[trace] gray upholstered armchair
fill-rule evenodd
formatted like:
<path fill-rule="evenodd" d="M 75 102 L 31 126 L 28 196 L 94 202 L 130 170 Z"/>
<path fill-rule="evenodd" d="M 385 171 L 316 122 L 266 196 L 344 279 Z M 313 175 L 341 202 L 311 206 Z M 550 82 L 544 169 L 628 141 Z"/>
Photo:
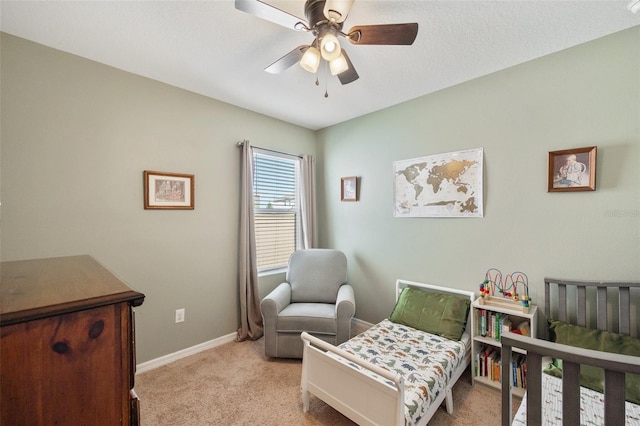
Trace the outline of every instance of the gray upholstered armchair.
<path fill-rule="evenodd" d="M 286 276 L 286 282 L 282 283 L 261 301 L 261 310 L 264 324 L 265 354 L 270 357 L 293 358 L 302 358 L 303 346 L 300 334 L 305 331 L 334 345 L 340 344 L 350 338 L 351 321 L 355 312 L 354 292 L 351 286 L 347 284 L 347 258 L 341 251 L 330 249 L 306 249 L 296 251 L 291 255 Z"/>

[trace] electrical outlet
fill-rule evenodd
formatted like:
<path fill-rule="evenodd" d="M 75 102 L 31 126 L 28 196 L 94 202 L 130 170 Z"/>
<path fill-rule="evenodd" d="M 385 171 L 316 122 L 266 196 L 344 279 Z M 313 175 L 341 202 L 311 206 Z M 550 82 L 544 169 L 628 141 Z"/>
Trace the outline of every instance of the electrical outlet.
<path fill-rule="evenodd" d="M 184 322 L 185 318 L 185 309 L 183 308 L 181 309 L 177 309 L 175 313 L 175 323 L 179 323 Z"/>

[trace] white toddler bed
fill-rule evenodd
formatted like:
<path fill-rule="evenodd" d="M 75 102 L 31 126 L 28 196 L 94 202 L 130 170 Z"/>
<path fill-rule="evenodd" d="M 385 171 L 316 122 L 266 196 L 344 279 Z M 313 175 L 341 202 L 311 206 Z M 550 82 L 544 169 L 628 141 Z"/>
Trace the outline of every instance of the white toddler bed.
<path fill-rule="evenodd" d="M 358 424 L 365 425 L 426 425 L 444 400 L 449 414 L 453 411 L 451 389 L 470 363 L 470 334 L 465 330 L 457 341 L 432 333 L 428 333 L 405 324 L 385 319 L 365 332 L 336 347 L 303 332 L 304 349 L 301 386 L 304 412 L 309 410 L 309 394 L 313 394 Z M 412 301 L 419 300 L 425 293 L 464 301 L 466 308 L 465 325 L 470 331 L 473 319 L 468 313 L 469 307 L 475 297 L 473 292 L 401 280 L 396 281 L 396 302 L 404 288 L 420 289 L 419 296 L 414 292 L 404 293 L 414 295 Z M 407 319 L 396 315 L 398 303 L 390 318 L 401 321 Z M 442 317 L 448 317 L 448 308 L 440 304 L 445 312 L 437 312 Z M 433 305 L 429 305 L 429 312 L 433 314 Z"/>

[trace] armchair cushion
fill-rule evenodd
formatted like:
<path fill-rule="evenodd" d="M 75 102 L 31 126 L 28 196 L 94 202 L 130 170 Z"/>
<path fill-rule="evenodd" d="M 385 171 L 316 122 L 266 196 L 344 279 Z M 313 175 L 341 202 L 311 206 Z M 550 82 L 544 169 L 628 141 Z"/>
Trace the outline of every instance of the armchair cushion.
<path fill-rule="evenodd" d="M 298 250 L 291 255 L 285 280 L 291 285 L 292 293 L 292 302 L 330 303 L 335 304 L 339 287 L 347 281 L 347 263 L 346 256 L 338 250 L 322 249 L 309 249 L 305 250 Z"/>
<path fill-rule="evenodd" d="M 279 313 L 278 319 L 277 332 L 295 332 L 300 333 L 303 331 L 311 330 L 316 333 L 332 334 L 336 334 L 336 324 L 335 305 L 322 303 L 294 303 L 289 305 Z"/>

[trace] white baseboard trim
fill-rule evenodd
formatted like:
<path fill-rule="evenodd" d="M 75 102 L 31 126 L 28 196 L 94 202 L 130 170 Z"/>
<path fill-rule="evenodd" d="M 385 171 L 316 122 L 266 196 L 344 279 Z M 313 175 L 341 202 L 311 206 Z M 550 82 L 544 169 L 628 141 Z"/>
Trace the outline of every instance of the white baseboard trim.
<path fill-rule="evenodd" d="M 193 355 L 205 350 L 210 349 L 235 340 L 237 334 L 235 332 L 188 348 L 141 363 L 136 365 L 136 374 L 139 374 L 173 362 L 191 355 Z"/>
<path fill-rule="evenodd" d="M 224 336 L 172 353 L 136 365 L 136 374 L 140 374 L 173 362 L 191 355 L 194 355 L 202 351 L 210 349 L 235 340 L 237 333 L 234 332 Z M 372 326 L 373 324 L 353 317 L 352 323 L 368 328 Z"/>
<path fill-rule="evenodd" d="M 356 324 L 356 325 L 368 328 L 369 328 L 374 325 L 373 324 L 359 319 L 354 317 L 353 319 L 352 317 L 352 324 Z"/>

